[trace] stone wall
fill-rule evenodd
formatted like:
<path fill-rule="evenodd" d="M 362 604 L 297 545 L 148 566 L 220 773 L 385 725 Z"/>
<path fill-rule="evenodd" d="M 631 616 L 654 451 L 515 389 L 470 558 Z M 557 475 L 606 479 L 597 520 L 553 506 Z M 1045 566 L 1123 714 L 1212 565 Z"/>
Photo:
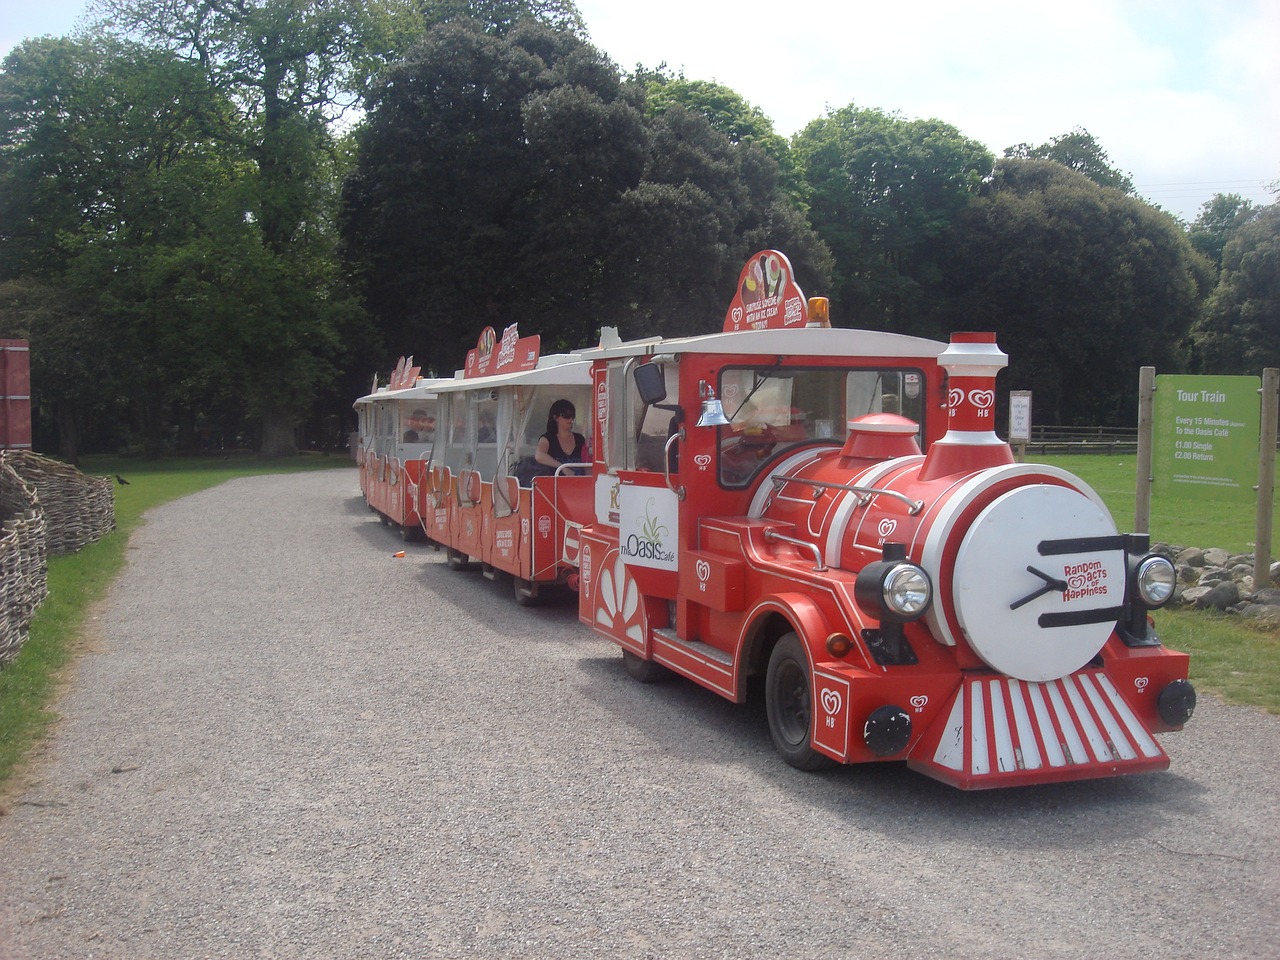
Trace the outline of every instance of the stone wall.
<path fill-rule="evenodd" d="M 1174 602 L 1200 609 L 1217 609 L 1238 614 L 1242 617 L 1280 623 L 1280 562 L 1270 563 L 1268 582 L 1259 586 L 1254 583 L 1254 554 L 1232 554 L 1218 548 L 1186 547 L 1164 543 L 1154 543 L 1151 550 L 1172 560 L 1178 573 L 1178 586 Z"/>

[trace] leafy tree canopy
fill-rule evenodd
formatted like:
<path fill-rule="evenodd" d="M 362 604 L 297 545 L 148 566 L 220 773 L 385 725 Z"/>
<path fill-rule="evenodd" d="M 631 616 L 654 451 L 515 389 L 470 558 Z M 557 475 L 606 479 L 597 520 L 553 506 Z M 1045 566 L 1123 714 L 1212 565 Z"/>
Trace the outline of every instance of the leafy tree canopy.
<path fill-rule="evenodd" d="M 1272 204 L 1256 210 L 1247 222 L 1237 228 L 1224 247 L 1220 281 L 1206 307 L 1205 316 L 1196 329 L 1194 337 L 1204 373 L 1256 375 L 1264 367 L 1280 367 L 1280 204 Z"/>
<path fill-rule="evenodd" d="M 580 13 L 572 0 L 420 0 L 427 26 L 462 20 L 472 21 L 483 25 L 486 32 L 501 36 L 506 34 L 520 21 L 530 18 L 558 32 L 569 33 L 585 40 L 588 34 Z"/>
<path fill-rule="evenodd" d="M 1005 158 L 1051 160 L 1086 176 L 1101 186 L 1117 189 L 1127 195 L 1133 195 L 1134 191 L 1131 175 L 1123 172 L 1113 166 L 1108 155 L 1094 136 L 1082 127 L 1077 127 L 1070 132 L 1053 138 L 1047 143 L 1035 147 L 1025 142 L 1008 148 L 1004 152 Z"/>
<path fill-rule="evenodd" d="M 456 368 L 484 325 L 502 326 L 515 321 L 543 337 L 544 349 L 578 347 L 596 338 L 600 324 L 621 325 L 629 337 L 676 327 L 686 333 L 720 321 L 740 264 L 766 234 L 778 244 L 806 236 L 814 256 L 803 265 L 821 264 L 821 250 L 780 191 L 777 165 L 752 144 L 733 144 L 702 116 L 675 104 L 658 117 L 645 118 L 642 89 L 623 81 L 609 59 L 579 38 L 526 18 L 501 37 L 462 20 L 433 28 L 369 99 L 368 121 L 360 132 L 360 161 L 344 189 L 343 236 L 347 260 L 363 283 L 368 303 L 394 352 L 411 353 L 440 372 Z"/>
<path fill-rule="evenodd" d="M 1217 194 L 1203 205 L 1196 220 L 1189 228 L 1188 234 L 1194 248 L 1212 261 L 1221 270 L 1224 247 L 1238 229 L 1258 215 L 1260 209 L 1238 194 Z"/>
<path fill-rule="evenodd" d="M 810 191 L 812 225 L 834 255 L 832 318 L 844 324 L 927 333 L 931 316 L 938 310 L 937 283 L 940 266 L 948 254 L 939 241 L 954 217 L 973 199 L 995 160 L 986 148 L 939 120 L 909 120 L 880 110 L 859 108 L 851 104 L 810 123 L 792 144 Z"/>
<path fill-rule="evenodd" d="M 1172 373 L 1182 368 L 1181 347 L 1211 283 L 1211 268 L 1193 249 L 1177 222 L 1155 208 L 1047 160 L 1002 160 L 979 198 L 957 217 L 949 236 L 953 255 L 946 268 L 951 329 L 994 330 L 1010 358 L 1007 388 L 1033 390 L 1037 417 L 1042 423 L 1134 423 L 1138 367 L 1148 364 Z"/>

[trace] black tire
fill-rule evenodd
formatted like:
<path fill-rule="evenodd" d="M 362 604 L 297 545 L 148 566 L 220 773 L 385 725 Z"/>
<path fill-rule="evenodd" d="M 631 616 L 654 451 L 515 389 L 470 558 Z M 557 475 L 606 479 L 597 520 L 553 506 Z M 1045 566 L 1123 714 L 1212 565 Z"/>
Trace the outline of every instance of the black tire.
<path fill-rule="evenodd" d="M 401 537 L 404 542 L 422 542 L 426 539 L 425 534 L 421 526 L 413 525 L 403 525 L 399 528 Z"/>
<path fill-rule="evenodd" d="M 788 764 L 800 770 L 813 771 L 832 766 L 834 761 L 814 749 L 811 741 L 813 709 L 810 667 L 801 642 L 795 633 L 791 632 L 781 637 L 773 649 L 767 670 L 765 690 L 766 706 L 771 735 L 778 752 Z"/>
<path fill-rule="evenodd" d="M 623 649 L 622 654 L 625 668 L 629 676 L 641 683 L 656 683 L 671 679 L 674 675 L 667 667 L 652 660 L 647 660 L 628 650 Z"/>
<path fill-rule="evenodd" d="M 446 555 L 446 561 L 447 565 L 451 570 L 458 571 L 469 570 L 471 566 L 467 555 L 453 548 L 447 548 Z"/>
<path fill-rule="evenodd" d="M 518 605 L 526 607 L 537 606 L 540 602 L 540 585 L 516 576 L 512 576 L 514 598 Z"/>

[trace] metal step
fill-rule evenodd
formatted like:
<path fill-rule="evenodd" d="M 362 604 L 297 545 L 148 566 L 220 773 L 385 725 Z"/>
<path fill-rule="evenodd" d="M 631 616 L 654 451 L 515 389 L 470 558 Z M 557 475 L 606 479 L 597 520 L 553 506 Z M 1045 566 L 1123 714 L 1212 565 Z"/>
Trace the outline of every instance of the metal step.
<path fill-rule="evenodd" d="M 661 637 L 665 642 L 683 649 L 691 655 L 704 660 L 712 661 L 726 667 L 733 667 L 733 658 L 730 654 L 701 641 L 680 639 L 673 628 L 658 628 L 653 630 L 654 635 Z"/>

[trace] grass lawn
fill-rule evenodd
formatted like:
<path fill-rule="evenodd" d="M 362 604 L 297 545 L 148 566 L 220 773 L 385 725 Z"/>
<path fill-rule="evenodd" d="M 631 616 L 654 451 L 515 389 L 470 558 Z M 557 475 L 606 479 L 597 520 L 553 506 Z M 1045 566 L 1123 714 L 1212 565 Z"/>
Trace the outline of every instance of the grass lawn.
<path fill-rule="evenodd" d="M 1167 608 L 1154 613 L 1159 635 L 1166 646 L 1191 654 L 1191 677 L 1199 690 L 1217 694 L 1228 702 L 1260 706 L 1272 713 L 1280 713 L 1280 636 L 1275 629 L 1225 614 Z M 1207 491 L 1203 497 L 1152 498 L 1151 539 L 1184 546 L 1219 547 L 1232 552 L 1253 553 L 1256 526 L 1254 504 L 1227 501 Z M 1088 482 L 1106 502 L 1120 531 L 1132 530 L 1136 495 L 1135 456 L 1080 455 L 1042 458 L 1047 462 L 1070 471 Z M 1273 505 L 1273 517 L 1280 517 L 1280 509 Z M 1280 548 L 1273 533 L 1273 553 Z"/>
<path fill-rule="evenodd" d="M 1253 553 L 1256 532 L 1255 510 L 1252 502 L 1231 501 L 1207 488 L 1203 497 L 1153 497 L 1151 505 L 1151 533 L 1153 542 L 1162 541 L 1182 546 L 1219 547 L 1234 553 Z M 1107 504 L 1121 532 L 1133 530 L 1136 499 L 1136 456 L 1075 455 L 1043 457 L 1041 461 L 1066 469 L 1088 482 Z M 1280 517 L 1280 487 L 1277 487 L 1272 517 Z M 1280 544 L 1273 544 L 1273 551 L 1280 549 Z"/>
<path fill-rule="evenodd" d="M 80 468 L 90 474 L 121 477 L 129 483 L 115 486 L 117 531 L 71 555 L 50 558 L 48 564 L 49 595 L 37 612 L 27 641 L 16 658 L 0 670 L 0 786 L 5 782 L 32 744 L 56 717 L 48 707 L 65 672 L 85 642 L 83 626 L 92 604 L 101 599 L 123 566 L 129 536 L 147 510 L 171 500 L 215 485 L 233 477 L 354 466 L 346 455 L 306 455 L 290 461 L 263 461 L 248 455 L 220 459 L 196 458 L 158 462 L 87 457 Z"/>

